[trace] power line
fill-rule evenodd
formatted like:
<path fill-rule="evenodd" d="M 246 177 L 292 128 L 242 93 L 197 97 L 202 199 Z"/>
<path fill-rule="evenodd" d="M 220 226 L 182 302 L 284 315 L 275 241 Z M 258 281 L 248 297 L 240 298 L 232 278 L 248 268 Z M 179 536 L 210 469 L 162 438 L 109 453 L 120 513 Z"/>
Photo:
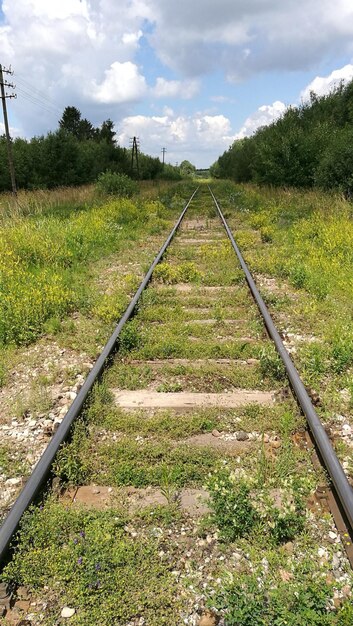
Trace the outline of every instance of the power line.
<path fill-rule="evenodd" d="M 57 116 L 61 114 L 61 110 L 52 108 L 48 105 L 37 98 L 28 92 L 22 89 L 23 88 L 18 88 L 18 90 L 22 98 L 41 108 L 43 110 L 53 115 Z"/>
<path fill-rule="evenodd" d="M 35 92 L 35 94 L 37 94 L 38 99 L 44 100 L 45 101 L 56 108 L 58 108 L 57 104 L 55 100 L 51 98 L 44 92 L 37 88 L 32 86 L 31 84 L 20 76 L 21 77 L 17 78 L 17 82 L 19 82 L 24 85 L 24 88 L 30 89 L 31 93 Z"/>

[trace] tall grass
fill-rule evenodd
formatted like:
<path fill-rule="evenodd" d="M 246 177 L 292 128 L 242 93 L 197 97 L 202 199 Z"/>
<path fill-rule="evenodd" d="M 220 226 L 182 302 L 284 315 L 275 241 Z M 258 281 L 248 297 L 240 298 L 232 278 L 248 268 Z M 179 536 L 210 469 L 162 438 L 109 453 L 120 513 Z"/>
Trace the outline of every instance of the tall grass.
<path fill-rule="evenodd" d="M 47 320 L 54 317 L 61 318 L 74 308 L 89 307 L 89 287 L 86 278 L 88 264 L 96 259 L 119 250 L 122 241 L 136 236 L 147 224 L 151 232 L 156 232 L 166 211 L 160 202 L 140 199 L 134 201 L 125 199 L 111 200 L 99 206 L 95 205 L 79 210 L 76 204 L 93 193 L 89 188 L 82 188 L 76 196 L 72 196 L 76 201 L 73 209 L 68 212 L 67 204 L 72 192 L 64 189 L 50 194 L 51 209 L 44 203 L 37 202 L 39 197 L 36 192 L 29 197 L 33 205 L 30 216 L 18 215 L 4 221 L 0 230 L 0 345 L 14 344 L 18 345 L 30 343 L 42 332 Z M 56 202 L 58 209 L 54 210 Z"/>

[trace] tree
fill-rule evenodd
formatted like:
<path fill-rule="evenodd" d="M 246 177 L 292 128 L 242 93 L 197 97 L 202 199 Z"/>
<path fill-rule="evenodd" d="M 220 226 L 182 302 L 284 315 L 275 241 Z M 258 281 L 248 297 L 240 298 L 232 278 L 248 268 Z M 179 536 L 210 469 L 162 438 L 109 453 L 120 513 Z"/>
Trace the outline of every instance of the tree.
<path fill-rule="evenodd" d="M 180 165 L 180 171 L 182 175 L 186 176 L 190 176 L 196 172 L 196 167 L 187 160 L 184 160 Z"/>
<path fill-rule="evenodd" d="M 80 124 L 81 120 L 81 113 L 76 107 L 72 106 L 67 106 L 64 110 L 62 117 L 59 121 L 59 125 L 60 129 L 72 134 L 78 138 Z"/>
<path fill-rule="evenodd" d="M 100 129 L 98 133 L 98 136 L 99 140 L 103 140 L 105 141 L 110 145 L 114 146 L 116 145 L 115 136 L 114 123 L 108 118 L 107 120 L 103 121 L 103 122 Z"/>

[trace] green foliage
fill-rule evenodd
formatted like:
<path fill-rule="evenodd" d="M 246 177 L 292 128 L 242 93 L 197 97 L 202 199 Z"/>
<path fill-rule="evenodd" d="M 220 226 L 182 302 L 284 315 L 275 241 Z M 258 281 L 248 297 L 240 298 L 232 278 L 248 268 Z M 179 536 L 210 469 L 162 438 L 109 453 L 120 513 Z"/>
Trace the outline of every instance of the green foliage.
<path fill-rule="evenodd" d="M 59 123 L 59 129 L 46 135 L 30 139 L 16 138 L 13 143 L 13 150 L 17 184 L 20 189 L 32 189 L 79 185 L 95 182 L 99 174 L 108 171 L 127 174 L 131 173 L 131 155 L 129 151 L 117 145 L 114 124 L 110 119 L 104 120 L 100 127 L 95 128 L 88 119 L 82 118 L 81 113 L 76 107 L 69 106 L 65 108 Z M 167 180 L 181 180 L 179 168 L 168 165 L 164 170 L 160 160 L 141 153 L 139 157 L 140 171 L 140 179 L 155 179 L 162 174 Z M 3 167 L 0 172 L 0 191 L 11 190 L 11 182 L 8 167 Z M 6 163 L 6 140 L 4 136 L 0 138 L 0 161 Z"/>
<path fill-rule="evenodd" d="M 285 377 L 285 369 L 282 361 L 274 345 L 270 344 L 260 350 L 260 366 L 263 377 L 271 377 L 277 380 L 283 380 Z"/>
<path fill-rule="evenodd" d="M 88 471 L 88 460 L 86 455 L 87 447 L 86 427 L 82 420 L 76 423 L 75 428 L 70 441 L 65 443 L 59 451 L 54 462 L 53 468 L 54 472 L 60 479 L 64 483 L 68 483 L 74 485 L 79 485 L 84 484 Z"/>
<path fill-rule="evenodd" d="M 142 343 L 137 324 L 135 319 L 127 323 L 126 323 L 121 332 L 119 338 L 119 348 L 122 354 L 126 353 L 138 347 Z"/>
<path fill-rule="evenodd" d="M 126 519 L 122 513 L 113 509 L 105 512 L 81 510 L 48 500 L 44 507 L 32 508 L 24 517 L 21 523 L 21 541 L 16 550 L 15 558 L 7 567 L 4 574 L 5 580 L 29 587 L 34 593 L 44 585 L 51 586 L 51 600 L 46 613 L 46 624 L 56 625 L 62 606 L 76 606 L 76 614 L 70 621 L 77 626 L 101 625 L 110 626 L 115 623 L 131 623 L 142 610 L 145 618 L 151 626 L 168 626 L 175 616 L 176 606 L 173 596 L 174 587 L 171 569 L 166 568 L 158 553 L 160 549 L 157 539 L 142 535 L 133 539 L 125 529 Z"/>
<path fill-rule="evenodd" d="M 194 262 L 185 261 L 178 265 L 173 265 L 167 262 L 163 262 L 158 265 L 157 266 L 154 271 L 154 278 L 158 281 L 168 284 L 174 284 L 182 282 L 188 283 L 191 282 L 197 282 L 201 279 L 202 275 Z"/>
<path fill-rule="evenodd" d="M 236 141 L 218 160 L 211 168 L 212 175 L 218 178 L 230 178 L 238 182 L 254 182 L 278 186 L 312 187 L 316 185 L 328 189 L 336 189 L 351 198 L 353 192 L 353 134 L 352 130 L 353 112 L 352 107 L 353 81 L 345 86 L 341 86 L 327 95 L 320 97 L 313 94 L 310 103 L 305 103 L 297 107 L 289 107 L 278 120 L 267 126 L 259 128 L 252 137 Z"/>
<path fill-rule="evenodd" d="M 138 184 L 125 174 L 121 174 L 109 171 L 106 172 L 100 174 L 97 180 L 96 188 L 100 194 L 107 195 L 111 195 L 119 197 L 131 197 L 139 191 Z"/>
<path fill-rule="evenodd" d="M 137 204 L 128 199 L 115 199 L 102 206 L 74 212 L 66 219 L 60 219 L 60 215 L 50 216 L 40 216 L 33 219 L 25 218 L 6 224 L 0 234 L 0 344 L 25 344 L 31 342 L 46 329 L 51 330 L 47 320 L 54 320 L 57 327 L 62 318 L 75 308 L 90 308 L 89 294 L 83 280 L 88 260 L 92 261 L 117 249 L 120 241 L 136 235 L 136 227 L 150 223 L 154 223 L 157 215 L 161 215 L 164 209 L 160 202 L 141 202 Z M 93 312 L 105 322 L 117 321 L 128 304 L 129 297 L 137 287 L 135 279 L 129 285 L 126 277 L 125 282 L 92 305 Z"/>
<path fill-rule="evenodd" d="M 301 491 L 297 485 L 289 481 L 285 481 L 282 488 L 274 487 L 273 481 L 269 480 L 266 485 L 244 476 L 242 472 L 223 468 L 213 472 L 209 477 L 208 483 L 213 519 L 224 539 L 231 542 L 240 537 L 246 537 L 252 532 L 267 536 L 276 545 L 294 539 L 304 528 L 305 521 Z"/>
<path fill-rule="evenodd" d="M 352 610 L 349 600 L 336 611 L 332 611 L 331 606 L 334 589 L 323 580 L 315 583 L 308 575 L 300 582 L 293 581 L 271 584 L 265 580 L 260 572 L 254 574 L 238 576 L 218 595 L 216 602 L 216 608 L 226 610 L 225 626 L 263 626 L 267 625 L 276 626 L 324 626 L 350 624 L 347 620 L 352 614 Z"/>
<path fill-rule="evenodd" d="M 216 471 L 209 477 L 208 488 L 210 492 L 212 508 L 215 522 L 220 530 L 222 537 L 228 541 L 234 541 L 238 538 L 248 535 L 252 529 L 256 521 L 257 517 L 256 511 L 251 501 L 250 489 L 248 485 L 244 480 L 234 481 L 232 475 L 226 470 L 220 471 Z"/>

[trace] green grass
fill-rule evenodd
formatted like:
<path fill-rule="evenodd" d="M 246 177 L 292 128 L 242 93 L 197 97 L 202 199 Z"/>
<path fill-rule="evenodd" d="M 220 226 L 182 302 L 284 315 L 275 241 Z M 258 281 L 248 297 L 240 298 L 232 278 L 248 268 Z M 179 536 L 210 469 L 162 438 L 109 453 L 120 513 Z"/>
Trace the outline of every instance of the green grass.
<path fill-rule="evenodd" d="M 76 607 L 76 613 L 69 623 L 77 625 L 97 624 L 109 626 L 113 623 L 127 623 L 138 618 L 142 613 L 151 626 L 170 625 L 178 609 L 178 603 L 174 595 L 173 577 L 171 573 L 174 564 L 170 560 L 167 567 L 159 555 L 161 548 L 158 539 L 141 535 L 133 539 L 125 529 L 126 517 L 121 511 L 111 510 L 104 513 L 67 508 L 49 499 L 44 507 L 34 509 L 26 514 L 21 525 L 22 543 L 16 553 L 15 558 L 5 571 L 5 578 L 9 580 L 15 579 L 40 597 L 43 584 L 51 587 L 51 601 L 46 613 L 45 625 L 50 626 L 57 624 L 63 606 Z"/>

